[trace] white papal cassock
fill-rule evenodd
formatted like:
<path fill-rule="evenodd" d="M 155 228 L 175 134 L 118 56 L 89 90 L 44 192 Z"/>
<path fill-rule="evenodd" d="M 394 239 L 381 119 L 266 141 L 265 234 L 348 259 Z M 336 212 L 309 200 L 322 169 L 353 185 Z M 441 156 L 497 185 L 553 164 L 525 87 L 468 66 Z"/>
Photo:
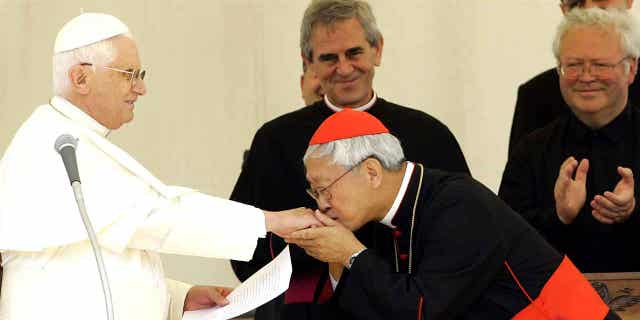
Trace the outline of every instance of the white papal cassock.
<path fill-rule="evenodd" d="M 4 271 L 0 302 L 0 319 L 20 320 L 33 319 L 106 319 L 103 294 L 95 260 L 61 159 L 53 147 L 57 136 L 67 133 L 79 138 L 77 150 L 78 165 L 87 209 L 101 246 L 113 296 L 115 317 L 119 320 L 153 320 L 180 319 L 185 295 L 190 286 L 165 278 L 158 252 L 242 260 L 250 260 L 258 238 L 266 235 L 264 216 L 257 208 L 210 196 L 185 188 L 166 186 L 126 153 L 105 138 L 109 131 L 62 97 L 54 97 L 49 104 L 39 106 L 17 132 L 0 162 L 0 242 Z"/>

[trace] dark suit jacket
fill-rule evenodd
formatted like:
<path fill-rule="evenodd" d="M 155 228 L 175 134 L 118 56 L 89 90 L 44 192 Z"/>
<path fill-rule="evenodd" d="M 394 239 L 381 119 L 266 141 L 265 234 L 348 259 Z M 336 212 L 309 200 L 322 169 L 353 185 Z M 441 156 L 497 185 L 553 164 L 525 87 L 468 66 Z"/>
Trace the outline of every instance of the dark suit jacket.
<path fill-rule="evenodd" d="M 519 86 L 510 134 L 508 154 L 512 154 L 517 143 L 528 134 L 537 129 L 545 126 L 561 115 L 568 114 L 570 111 L 561 94 L 559 87 L 559 76 L 555 67 L 540 74 L 523 84 Z M 634 106 L 640 105 L 640 81 L 634 81 L 629 88 L 629 103 Z"/>

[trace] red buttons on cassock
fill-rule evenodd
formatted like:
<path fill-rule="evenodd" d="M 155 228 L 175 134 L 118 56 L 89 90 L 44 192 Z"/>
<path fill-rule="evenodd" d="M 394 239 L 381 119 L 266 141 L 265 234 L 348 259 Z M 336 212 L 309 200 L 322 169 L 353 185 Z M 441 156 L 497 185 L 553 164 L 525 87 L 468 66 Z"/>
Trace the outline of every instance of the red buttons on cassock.
<path fill-rule="evenodd" d="M 399 230 L 394 230 L 393 233 L 393 237 L 396 238 L 400 238 L 402 236 L 402 232 Z"/>

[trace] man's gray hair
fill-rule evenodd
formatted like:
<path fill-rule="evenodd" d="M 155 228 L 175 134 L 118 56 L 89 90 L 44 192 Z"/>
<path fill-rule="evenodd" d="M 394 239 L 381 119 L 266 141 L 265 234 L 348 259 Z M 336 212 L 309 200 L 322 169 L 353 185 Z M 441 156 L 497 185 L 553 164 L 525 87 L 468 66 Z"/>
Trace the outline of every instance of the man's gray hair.
<path fill-rule="evenodd" d="M 71 91 L 71 81 L 69 77 L 69 70 L 75 66 L 84 63 L 90 63 L 95 72 L 97 66 L 103 66 L 107 65 L 113 61 L 118 53 L 113 43 L 113 39 L 118 36 L 90 44 L 90 45 L 59 53 L 53 55 L 52 62 L 53 69 L 52 72 L 53 95 L 65 96 Z M 132 39 L 130 32 L 119 36 L 124 36 Z"/>
<path fill-rule="evenodd" d="M 560 62 L 560 54 L 561 44 L 564 37 L 569 31 L 577 27 L 584 26 L 596 26 L 606 30 L 612 27 L 614 32 L 620 36 L 620 46 L 625 55 L 637 59 L 640 54 L 640 32 L 637 21 L 628 10 L 615 8 L 603 9 L 596 7 L 587 9 L 577 8 L 570 10 L 558 27 L 553 44 L 553 52 L 558 62 Z"/>
<path fill-rule="evenodd" d="M 400 170 L 405 159 L 402 147 L 400 142 L 394 135 L 387 133 L 362 136 L 338 140 L 322 144 L 308 146 L 302 162 L 306 162 L 310 158 L 320 158 L 326 156 L 330 156 L 332 163 L 348 169 L 352 168 L 364 160 L 371 157 L 375 158 L 382 164 L 383 168 L 393 171 Z"/>
<path fill-rule="evenodd" d="M 300 47 L 305 58 L 312 62 L 313 54 L 313 49 L 310 42 L 311 36 L 313 29 L 318 23 L 328 26 L 332 26 L 337 22 L 347 20 L 356 17 L 363 28 L 367 42 L 372 46 L 378 46 L 381 36 L 381 34 L 377 25 L 375 17 L 369 4 L 364 1 L 358 0 L 314 0 L 305 11 L 301 25 L 300 36 Z"/>
<path fill-rule="evenodd" d="M 585 4 L 585 0 L 561 0 L 561 5 L 565 5 L 569 7 L 569 9 L 572 9 L 578 7 L 583 7 Z"/>

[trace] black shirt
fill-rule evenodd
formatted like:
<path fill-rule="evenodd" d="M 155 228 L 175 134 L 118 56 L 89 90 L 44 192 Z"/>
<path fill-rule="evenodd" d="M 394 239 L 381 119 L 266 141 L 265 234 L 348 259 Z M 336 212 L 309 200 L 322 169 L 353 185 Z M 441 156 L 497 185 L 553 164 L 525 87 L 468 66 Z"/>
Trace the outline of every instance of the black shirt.
<path fill-rule="evenodd" d="M 594 196 L 614 189 L 621 178 L 617 172 L 617 166 L 629 167 L 637 177 L 639 165 L 637 142 L 639 138 L 640 118 L 637 109 L 628 106 L 621 114 L 608 124 L 598 130 L 590 129 L 572 114 L 564 115 L 545 127 L 535 131 L 520 142 L 509 159 L 504 172 L 499 194 L 512 208 L 520 213 L 550 241 L 560 251 L 567 254 L 582 272 L 627 272 L 640 270 L 640 256 L 630 253 L 635 249 L 636 235 L 640 222 L 637 205 L 629 220 L 623 223 L 609 225 L 598 222 L 592 215 L 590 203 Z M 589 168 L 586 185 L 587 193 L 585 204 L 571 225 L 562 225 L 555 210 L 554 189 L 560 166 L 568 156 L 573 156 L 576 160 L 589 159 Z M 636 178 L 636 199 L 638 199 L 638 183 L 640 179 Z"/>

